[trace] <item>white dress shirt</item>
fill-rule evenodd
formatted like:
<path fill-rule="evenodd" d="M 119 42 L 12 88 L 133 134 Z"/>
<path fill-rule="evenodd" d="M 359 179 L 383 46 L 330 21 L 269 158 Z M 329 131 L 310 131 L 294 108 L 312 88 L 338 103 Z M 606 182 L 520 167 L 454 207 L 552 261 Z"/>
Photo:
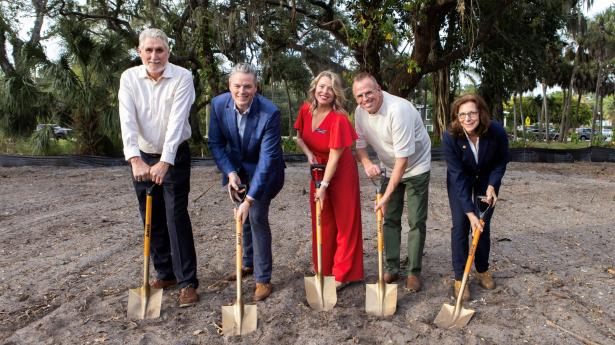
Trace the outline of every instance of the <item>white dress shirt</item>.
<path fill-rule="evenodd" d="M 238 128 L 239 135 L 241 140 L 243 141 L 243 136 L 245 131 L 245 127 L 247 120 L 247 116 L 249 115 L 251 108 L 252 103 L 251 102 L 246 111 L 242 112 L 235 106 L 235 110 Z"/>
<path fill-rule="evenodd" d="M 192 75 L 187 69 L 168 63 L 158 81 L 153 80 L 148 76 L 144 65 L 133 67 L 122 73 L 120 81 L 119 97 L 119 111 L 125 159 L 128 160 L 133 157 L 140 156 L 140 151 L 151 154 L 161 154 L 161 160 L 173 166 L 178 146 L 191 137 L 191 128 L 189 124 L 189 114 L 191 106 L 195 99 L 195 93 Z"/>

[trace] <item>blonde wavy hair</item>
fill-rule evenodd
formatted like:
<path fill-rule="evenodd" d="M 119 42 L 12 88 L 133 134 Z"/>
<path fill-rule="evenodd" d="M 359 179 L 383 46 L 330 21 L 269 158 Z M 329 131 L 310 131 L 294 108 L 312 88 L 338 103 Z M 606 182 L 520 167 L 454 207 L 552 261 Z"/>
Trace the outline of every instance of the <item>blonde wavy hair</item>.
<path fill-rule="evenodd" d="M 333 110 L 348 115 L 348 113 L 344 106 L 346 102 L 346 98 L 342 86 L 342 81 L 338 74 L 328 70 L 320 73 L 311 81 L 309 90 L 308 91 L 308 97 L 307 101 L 310 105 L 310 111 L 313 115 L 317 107 L 317 103 L 315 95 L 315 91 L 319 80 L 324 77 L 328 77 L 332 82 L 332 87 L 334 95 Z"/>

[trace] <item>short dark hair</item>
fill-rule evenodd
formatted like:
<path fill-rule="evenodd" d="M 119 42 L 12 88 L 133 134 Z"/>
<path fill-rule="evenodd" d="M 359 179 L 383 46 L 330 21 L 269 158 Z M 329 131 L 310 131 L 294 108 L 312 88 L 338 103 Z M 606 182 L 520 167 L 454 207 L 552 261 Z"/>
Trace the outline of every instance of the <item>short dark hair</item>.
<path fill-rule="evenodd" d="M 466 137 L 458 117 L 459 108 L 464 104 L 472 101 L 476 106 L 479 112 L 479 118 L 480 120 L 478 125 L 474 132 L 479 137 L 483 136 L 487 131 L 490 125 L 490 116 L 488 108 L 485 101 L 481 96 L 474 94 L 465 94 L 455 99 L 451 106 L 451 112 L 452 122 L 449 128 L 449 133 L 455 137 Z"/>
<path fill-rule="evenodd" d="M 353 82 L 357 82 L 361 81 L 365 79 L 371 79 L 374 83 L 378 84 L 378 83 L 374 76 L 368 72 L 362 71 L 355 75 L 353 79 Z"/>

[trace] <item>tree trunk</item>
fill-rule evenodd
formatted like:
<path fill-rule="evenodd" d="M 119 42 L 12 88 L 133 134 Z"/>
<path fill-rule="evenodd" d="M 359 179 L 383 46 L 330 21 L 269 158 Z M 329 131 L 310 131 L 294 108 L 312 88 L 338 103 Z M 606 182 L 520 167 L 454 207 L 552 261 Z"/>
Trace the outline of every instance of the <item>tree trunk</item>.
<path fill-rule="evenodd" d="M 564 104 L 562 114 L 562 118 L 560 132 L 560 137 L 563 138 L 565 134 L 564 130 L 567 130 L 564 125 L 567 120 L 569 116 L 571 103 L 572 94 L 574 89 L 574 81 L 575 81 L 578 68 L 580 62 L 580 58 L 582 47 L 583 46 L 579 45 L 575 53 L 575 57 L 573 63 L 573 67 L 570 80 L 568 87 L 568 93 L 564 99 Z"/>
<path fill-rule="evenodd" d="M 602 65 L 602 61 L 598 58 L 598 66 L 596 82 L 595 93 L 594 92 L 595 97 L 593 109 L 592 114 L 592 121 L 591 128 L 592 130 L 590 134 L 590 142 L 593 143 L 594 132 L 596 131 L 596 120 L 598 119 L 599 101 L 600 97 L 600 93 Z"/>
<path fill-rule="evenodd" d="M 293 125 L 292 118 L 293 108 L 290 94 L 288 86 L 287 81 L 286 79 L 283 79 L 284 83 L 284 86 L 286 90 L 288 106 L 289 110 L 288 111 L 288 118 L 289 116 L 288 123 L 288 139 L 292 139 L 293 135 L 292 133 Z"/>
<path fill-rule="evenodd" d="M 516 141 L 517 139 L 517 106 L 516 93 L 517 92 L 513 93 L 513 140 Z"/>
<path fill-rule="evenodd" d="M 523 112 L 523 93 L 521 90 L 520 95 L 520 99 L 519 106 L 521 119 L 522 125 L 522 133 L 523 137 L 524 147 L 526 146 L 526 133 L 525 120 Z"/>
<path fill-rule="evenodd" d="M 549 117 L 548 108 L 547 95 L 546 90 L 547 92 L 547 87 L 545 82 L 544 79 L 541 83 L 543 96 L 543 109 L 545 128 L 545 134 L 547 143 L 551 142 L 550 141 L 549 130 Z"/>
<path fill-rule="evenodd" d="M 449 79 L 449 68 L 445 67 L 437 71 L 434 76 L 433 87 L 433 94 L 435 98 L 434 117 L 433 115 L 434 123 L 434 134 L 436 137 L 440 137 L 447 127 L 450 122 L 450 115 L 449 117 L 450 107 L 449 90 L 450 86 Z"/>

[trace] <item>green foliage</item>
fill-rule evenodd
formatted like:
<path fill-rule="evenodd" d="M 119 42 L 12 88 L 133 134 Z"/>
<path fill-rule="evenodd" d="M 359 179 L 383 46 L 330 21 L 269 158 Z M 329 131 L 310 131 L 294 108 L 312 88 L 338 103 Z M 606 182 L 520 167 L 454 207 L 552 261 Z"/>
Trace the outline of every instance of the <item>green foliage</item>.
<path fill-rule="evenodd" d="M 302 153 L 301 149 L 297 146 L 296 141 L 292 138 L 286 137 L 282 137 L 282 147 L 283 153 L 287 154 L 294 153 Z"/>
<path fill-rule="evenodd" d="M 57 29 L 65 44 L 65 52 L 58 61 L 47 66 L 45 70 L 45 74 L 51 82 L 49 86 L 49 91 L 62 101 L 63 108 L 60 112 L 67 112 L 70 116 L 79 148 L 79 153 L 88 154 L 118 155 L 121 145 L 119 120 L 116 97 L 119 84 L 119 76 L 121 72 L 128 64 L 129 60 L 121 38 L 113 33 L 107 33 L 101 37 L 91 33 L 88 29 L 87 23 L 69 18 L 62 18 L 57 25 Z"/>
<path fill-rule="evenodd" d="M 38 155 L 45 155 L 49 154 L 52 140 L 54 140 L 54 133 L 52 127 L 48 126 L 45 126 L 38 131 L 34 131 L 30 138 L 30 143 L 33 154 Z"/>
<path fill-rule="evenodd" d="M 190 146 L 191 156 L 194 157 L 202 157 L 200 158 L 208 157 L 212 157 L 211 153 L 209 149 L 206 141 L 202 141 L 198 143 L 194 142 L 190 142 Z"/>

